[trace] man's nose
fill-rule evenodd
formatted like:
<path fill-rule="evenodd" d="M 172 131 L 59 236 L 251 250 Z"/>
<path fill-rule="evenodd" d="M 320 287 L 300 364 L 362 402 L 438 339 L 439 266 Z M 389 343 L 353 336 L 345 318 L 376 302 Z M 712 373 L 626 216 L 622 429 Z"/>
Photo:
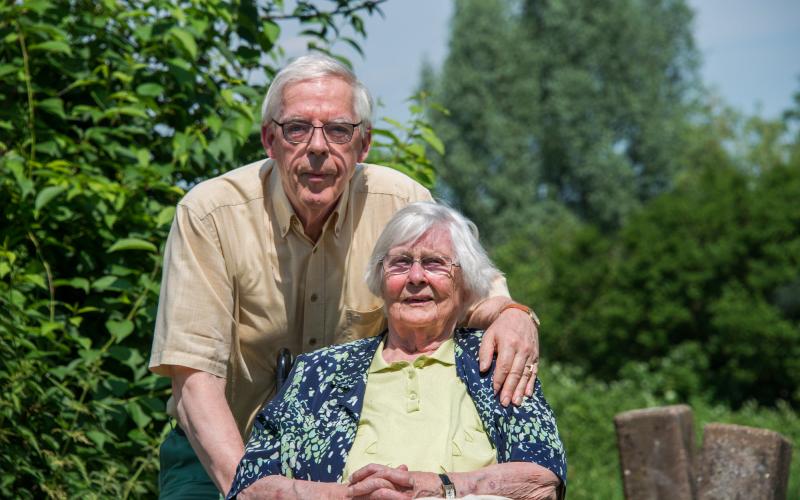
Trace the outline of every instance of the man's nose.
<path fill-rule="evenodd" d="M 314 154 L 321 155 L 328 153 L 329 148 L 328 142 L 324 135 L 323 128 L 314 128 L 309 139 L 308 148 L 309 152 Z"/>

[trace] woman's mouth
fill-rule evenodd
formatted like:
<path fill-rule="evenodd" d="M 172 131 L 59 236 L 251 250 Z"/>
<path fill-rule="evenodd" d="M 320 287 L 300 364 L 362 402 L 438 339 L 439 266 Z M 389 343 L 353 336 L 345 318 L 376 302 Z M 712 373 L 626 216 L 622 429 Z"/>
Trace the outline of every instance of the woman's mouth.
<path fill-rule="evenodd" d="M 433 297 L 411 297 L 404 299 L 404 302 L 411 305 L 419 305 L 428 303 L 433 301 Z"/>

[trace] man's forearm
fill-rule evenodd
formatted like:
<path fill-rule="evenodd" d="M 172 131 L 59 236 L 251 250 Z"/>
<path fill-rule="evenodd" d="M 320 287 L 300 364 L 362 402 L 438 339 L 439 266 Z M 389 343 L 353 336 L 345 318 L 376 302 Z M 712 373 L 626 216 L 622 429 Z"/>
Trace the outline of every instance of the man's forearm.
<path fill-rule="evenodd" d="M 180 424 L 207 473 L 221 492 L 226 493 L 230 487 L 238 464 L 244 453 L 244 445 L 237 426 L 225 398 L 225 380 L 205 372 L 176 367 L 173 373 L 173 391 L 176 399 L 178 418 Z"/>
<path fill-rule="evenodd" d="M 504 307 L 513 301 L 508 297 L 502 296 L 493 296 L 485 299 L 474 305 L 467 318 L 466 327 L 486 330 L 497 318 Z"/>

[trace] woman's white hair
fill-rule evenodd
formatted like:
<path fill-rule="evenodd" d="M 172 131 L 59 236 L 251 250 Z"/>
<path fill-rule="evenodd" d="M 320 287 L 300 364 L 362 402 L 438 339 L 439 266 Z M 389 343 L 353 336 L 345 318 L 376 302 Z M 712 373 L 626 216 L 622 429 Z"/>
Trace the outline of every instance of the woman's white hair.
<path fill-rule="evenodd" d="M 341 78 L 353 88 L 353 110 L 361 124 L 362 134 L 371 128 L 373 101 L 369 91 L 363 83 L 358 80 L 354 73 L 340 62 L 333 58 L 322 54 L 309 54 L 295 59 L 277 73 L 268 89 L 262 105 L 261 122 L 262 126 L 269 124 L 271 120 L 280 120 L 282 109 L 283 91 L 288 84 L 328 77 Z"/>
<path fill-rule="evenodd" d="M 502 274 L 493 264 L 479 241 L 477 227 L 472 222 L 452 208 L 432 202 L 415 202 L 398 211 L 387 224 L 378 239 L 371 255 L 365 277 L 369 290 L 376 296 L 382 297 L 383 271 L 382 261 L 392 248 L 415 241 L 433 227 L 442 226 L 449 230 L 454 252 L 454 259 L 461 269 L 463 285 L 468 305 L 487 297 L 493 281 Z"/>

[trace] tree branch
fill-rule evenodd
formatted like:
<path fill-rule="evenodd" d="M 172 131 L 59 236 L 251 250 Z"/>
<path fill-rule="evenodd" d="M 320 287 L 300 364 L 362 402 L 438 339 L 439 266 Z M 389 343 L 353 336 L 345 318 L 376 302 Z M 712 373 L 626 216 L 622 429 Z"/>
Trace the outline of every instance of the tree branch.
<path fill-rule="evenodd" d="M 34 108 L 34 102 L 33 91 L 31 83 L 32 78 L 30 73 L 28 52 L 26 45 L 24 32 L 19 22 L 16 22 L 23 59 L 23 64 L 28 101 L 29 112 L 28 117 L 31 139 L 29 169 L 35 159 L 35 149 L 36 139 L 34 117 L 35 119 Z"/>
<path fill-rule="evenodd" d="M 316 11 L 312 14 L 298 14 L 272 15 L 266 16 L 270 20 L 281 20 L 296 19 L 302 21 L 306 21 L 321 16 L 329 17 L 339 15 L 346 16 L 363 9 L 371 10 L 375 8 L 379 5 L 386 2 L 388 0 L 365 0 L 352 6 L 344 7 L 342 5 L 331 11 L 325 12 Z"/>

